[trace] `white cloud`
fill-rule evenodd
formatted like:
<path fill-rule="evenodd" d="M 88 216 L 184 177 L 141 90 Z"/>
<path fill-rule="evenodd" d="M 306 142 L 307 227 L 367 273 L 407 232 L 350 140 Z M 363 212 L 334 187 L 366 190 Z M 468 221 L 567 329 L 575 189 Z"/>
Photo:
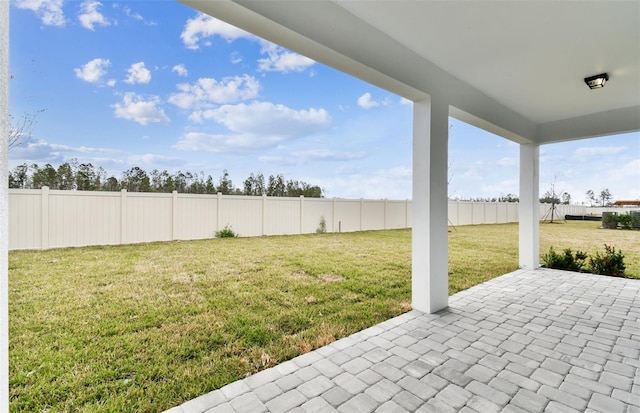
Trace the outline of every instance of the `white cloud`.
<path fill-rule="evenodd" d="M 247 134 L 223 135 L 225 134 L 212 134 L 196 132 L 188 132 L 179 138 L 177 143 L 173 147 L 180 150 L 215 153 L 222 153 L 243 154 L 267 150 L 278 146 L 284 139 L 282 136 L 255 135 Z"/>
<path fill-rule="evenodd" d="M 178 84 L 177 87 L 180 92 L 174 94 L 169 97 L 169 102 L 183 109 L 189 109 L 207 107 L 211 107 L 212 104 L 230 103 L 250 99 L 257 97 L 260 89 L 260 84 L 254 77 L 247 75 L 240 76 L 226 77 L 219 81 L 212 78 L 202 78 L 193 84 Z"/>
<path fill-rule="evenodd" d="M 358 106 L 359 106 L 365 109 L 370 109 L 376 107 L 381 106 L 382 103 L 377 101 L 372 100 L 372 96 L 370 93 L 366 93 L 364 94 L 358 98 L 357 102 Z"/>
<path fill-rule="evenodd" d="M 299 72 L 303 71 L 315 63 L 315 61 L 299 54 L 289 51 L 286 49 L 270 42 L 262 41 L 261 54 L 266 55 L 266 57 L 258 60 L 259 67 L 259 71 L 278 72 L 286 73 L 291 72 Z"/>
<path fill-rule="evenodd" d="M 348 198 L 389 199 L 396 200 L 411 199 L 412 195 L 412 187 L 411 168 L 400 166 L 386 169 L 382 169 L 373 171 L 346 171 L 328 178 L 314 178 L 313 182 L 326 190 L 326 196 L 337 196 Z"/>
<path fill-rule="evenodd" d="M 276 148 L 284 142 L 297 139 L 317 133 L 327 129 L 331 123 L 330 115 L 323 109 L 294 110 L 283 105 L 278 105 L 267 102 L 254 102 L 250 104 L 226 105 L 200 113 L 202 118 L 212 120 L 227 127 L 232 133 L 228 134 L 215 134 L 196 132 L 189 132 L 180 137 L 178 142 L 174 145 L 175 149 L 218 153 L 248 153 Z"/>
<path fill-rule="evenodd" d="M 291 153 L 291 157 L 298 158 L 302 163 L 306 163 L 310 161 L 332 161 L 336 162 L 343 161 L 347 161 L 366 158 L 367 153 L 363 151 L 355 152 L 342 152 L 321 149 L 297 151 Z"/>
<path fill-rule="evenodd" d="M 627 150 L 627 148 L 622 146 L 610 146 L 606 147 L 582 147 L 575 150 L 572 157 L 578 160 L 583 161 L 596 157 L 600 157 L 613 155 L 617 155 Z"/>
<path fill-rule="evenodd" d="M 169 119 L 161 108 L 157 106 L 160 102 L 158 97 L 153 96 L 145 100 L 142 96 L 129 92 L 124 95 L 122 102 L 112 105 L 116 117 L 134 121 L 143 125 L 146 125 L 150 123 L 168 123 Z"/>
<path fill-rule="evenodd" d="M 518 160 L 514 158 L 510 157 L 504 157 L 499 160 L 498 160 L 497 164 L 500 166 L 506 167 L 513 166 L 518 164 Z"/>
<path fill-rule="evenodd" d="M 242 56 L 239 52 L 235 51 L 231 53 L 230 58 L 231 63 L 236 64 L 240 63 L 243 61 L 243 57 Z"/>
<path fill-rule="evenodd" d="M 150 82 L 151 78 L 151 73 L 145 66 L 144 62 L 139 62 L 131 65 L 131 66 L 128 70 L 128 75 L 124 83 L 133 84 L 146 84 Z"/>
<path fill-rule="evenodd" d="M 97 58 L 90 61 L 84 65 L 79 68 L 75 68 L 74 71 L 77 77 L 89 83 L 100 83 L 102 79 L 107 73 L 106 69 L 111 65 L 110 61 L 106 59 Z M 111 81 L 110 80 L 107 84 L 112 87 L 115 83 Z"/>
<path fill-rule="evenodd" d="M 327 110 L 311 108 L 307 110 L 295 110 L 280 104 L 256 101 L 250 104 L 224 105 L 214 109 L 203 111 L 201 115 L 202 119 L 212 120 L 225 126 L 233 132 L 260 135 L 274 135 L 292 137 L 307 136 L 327 129 L 331 123 L 331 118 Z"/>
<path fill-rule="evenodd" d="M 184 64 L 180 64 L 173 66 L 172 71 L 172 72 L 176 72 L 179 76 L 185 77 L 188 76 L 188 72 Z"/>
<path fill-rule="evenodd" d="M 20 9 L 25 9 L 33 11 L 41 20 L 44 25 L 53 26 L 64 26 L 66 22 L 62 8 L 64 0 L 16 0 L 15 6 Z"/>
<path fill-rule="evenodd" d="M 187 20 L 185 27 L 180 36 L 186 47 L 190 49 L 199 49 L 201 45 L 208 46 L 211 44 L 206 39 L 217 35 L 223 38 L 229 42 L 239 38 L 256 38 L 252 34 L 221 21 L 205 14 L 199 13 L 196 17 Z"/>
<path fill-rule="evenodd" d="M 78 18 L 82 26 L 87 29 L 93 31 L 96 25 L 105 26 L 109 26 L 110 23 L 106 17 L 97 10 L 103 5 L 100 2 L 92 0 L 88 0 L 81 3 L 80 8 L 80 12 Z"/>

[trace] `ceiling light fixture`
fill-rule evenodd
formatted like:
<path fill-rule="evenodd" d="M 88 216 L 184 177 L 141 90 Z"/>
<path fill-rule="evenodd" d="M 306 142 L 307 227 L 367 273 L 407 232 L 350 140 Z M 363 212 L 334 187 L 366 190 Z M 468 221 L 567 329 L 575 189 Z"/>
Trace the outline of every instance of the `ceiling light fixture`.
<path fill-rule="evenodd" d="M 588 85 L 590 89 L 594 89 L 603 88 L 605 85 L 606 81 L 608 81 L 609 77 L 607 73 L 603 73 L 601 74 L 585 78 L 584 80 L 587 85 Z"/>

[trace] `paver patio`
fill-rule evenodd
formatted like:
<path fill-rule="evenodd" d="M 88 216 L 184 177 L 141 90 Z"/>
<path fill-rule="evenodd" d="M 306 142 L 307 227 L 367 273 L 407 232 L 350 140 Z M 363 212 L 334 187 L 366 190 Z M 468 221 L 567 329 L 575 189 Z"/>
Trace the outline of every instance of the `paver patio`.
<path fill-rule="evenodd" d="M 171 413 L 258 412 L 481 412 L 571 412 L 640 413 L 640 281 L 544 269 L 534 271 L 519 270 L 474 287 L 450 297 L 449 308 L 432 315 L 412 311 L 204 395 L 167 411 Z"/>

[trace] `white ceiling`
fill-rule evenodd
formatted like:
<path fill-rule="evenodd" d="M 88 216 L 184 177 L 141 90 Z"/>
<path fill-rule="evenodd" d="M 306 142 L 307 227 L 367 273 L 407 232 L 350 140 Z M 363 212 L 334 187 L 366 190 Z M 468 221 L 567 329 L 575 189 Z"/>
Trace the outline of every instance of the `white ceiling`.
<path fill-rule="evenodd" d="M 428 95 L 445 99 L 455 108 L 453 115 L 516 141 L 549 142 L 640 130 L 640 1 L 389 1 L 279 1 L 249 0 L 223 1 L 181 0 L 188 5 L 284 46 L 413 100 L 418 100 Z M 589 90 L 582 78 L 606 71 L 611 78 L 604 89 Z"/>

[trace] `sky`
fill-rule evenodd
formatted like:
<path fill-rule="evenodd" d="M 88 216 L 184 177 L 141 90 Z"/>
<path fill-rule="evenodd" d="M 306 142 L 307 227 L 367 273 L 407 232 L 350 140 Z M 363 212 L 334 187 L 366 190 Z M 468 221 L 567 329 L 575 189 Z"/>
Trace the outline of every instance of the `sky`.
<path fill-rule="evenodd" d="M 122 172 L 136 165 L 146 170 L 203 172 L 217 180 L 226 169 L 237 188 L 251 174 L 278 175 L 323 187 L 326 197 L 384 199 L 412 199 L 412 102 L 347 75 L 170 0 L 154 1 L 113 1 L 11 0 L 10 47 L 10 111 L 15 121 L 35 115 L 30 140 L 9 152 L 10 169 L 22 163 L 56 166 L 71 159 L 100 166 L 119 179 Z M 568 192 L 576 204 L 586 202 L 585 191 L 609 189 L 614 199 L 640 199 L 640 133 L 636 133 L 540 146 L 540 194 L 554 185 L 556 192 Z M 519 145 L 451 118 L 449 142 L 449 194 L 451 198 L 489 198 L 518 193 Z"/>

